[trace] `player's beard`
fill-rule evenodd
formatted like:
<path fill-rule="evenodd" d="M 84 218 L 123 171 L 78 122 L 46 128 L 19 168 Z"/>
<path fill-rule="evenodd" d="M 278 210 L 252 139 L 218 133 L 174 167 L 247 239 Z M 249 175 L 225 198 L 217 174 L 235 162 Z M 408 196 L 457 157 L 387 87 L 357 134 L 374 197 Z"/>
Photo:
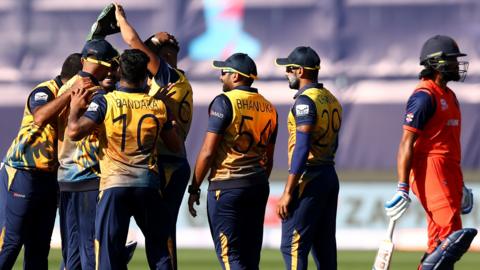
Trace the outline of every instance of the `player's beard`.
<path fill-rule="evenodd" d="M 222 91 L 225 92 L 227 92 L 231 90 L 231 88 L 225 83 L 223 83 Z"/>
<path fill-rule="evenodd" d="M 290 75 L 290 74 L 286 76 L 288 80 L 289 84 L 289 87 L 292 89 L 299 89 L 300 82 L 299 78 L 293 75 Z"/>

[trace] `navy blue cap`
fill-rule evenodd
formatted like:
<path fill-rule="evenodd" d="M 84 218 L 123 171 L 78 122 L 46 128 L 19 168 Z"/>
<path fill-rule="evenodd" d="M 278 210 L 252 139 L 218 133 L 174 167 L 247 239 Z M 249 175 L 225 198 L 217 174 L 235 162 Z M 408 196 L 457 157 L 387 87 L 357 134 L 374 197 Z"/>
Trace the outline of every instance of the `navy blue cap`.
<path fill-rule="evenodd" d="M 276 64 L 280 66 L 295 66 L 313 70 L 320 70 L 320 59 L 318 55 L 312 48 L 304 46 L 299 46 L 290 53 L 287 58 L 276 58 Z"/>
<path fill-rule="evenodd" d="M 427 40 L 422 47 L 420 55 L 420 64 L 423 65 L 430 59 L 444 59 L 447 57 L 462 57 L 467 55 L 467 54 L 460 52 L 459 48 L 457 44 L 454 39 L 448 36 L 436 35 Z"/>
<path fill-rule="evenodd" d="M 224 61 L 213 61 L 213 67 L 219 69 L 224 69 L 232 71 L 240 74 L 248 78 L 257 79 L 257 70 L 255 62 L 246 54 L 242 53 L 235 53 L 229 57 Z"/>
<path fill-rule="evenodd" d="M 82 57 L 88 61 L 110 67 L 110 62 L 119 56 L 119 54 L 117 50 L 113 48 L 113 46 L 107 41 L 103 39 L 96 39 L 87 41 L 82 51 Z"/>

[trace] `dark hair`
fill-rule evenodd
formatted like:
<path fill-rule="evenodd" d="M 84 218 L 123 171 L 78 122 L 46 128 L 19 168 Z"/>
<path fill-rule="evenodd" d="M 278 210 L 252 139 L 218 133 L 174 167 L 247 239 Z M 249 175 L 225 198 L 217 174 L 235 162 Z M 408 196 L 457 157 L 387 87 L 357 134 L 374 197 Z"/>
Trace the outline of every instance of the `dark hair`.
<path fill-rule="evenodd" d="M 137 84 L 142 83 L 145 79 L 147 75 L 147 66 L 149 61 L 149 57 L 145 53 L 140 50 L 136 49 L 130 49 L 124 51 L 120 57 L 120 71 L 121 79 L 133 84 Z"/>
<path fill-rule="evenodd" d="M 418 78 L 421 79 L 429 79 L 433 80 L 435 76 L 435 71 L 432 67 L 428 66 L 427 66 L 419 73 Z"/>
<path fill-rule="evenodd" d="M 241 81 L 243 85 L 250 86 L 253 84 L 254 80 L 253 78 L 242 76 L 244 75 L 239 74 L 240 81 Z"/>
<path fill-rule="evenodd" d="M 83 56 L 79 53 L 73 53 L 66 58 L 62 66 L 61 72 L 60 75 L 61 79 L 68 80 L 78 73 L 82 68 L 81 57 Z"/>
<path fill-rule="evenodd" d="M 155 42 L 151 39 L 155 37 L 155 35 L 151 35 L 148 39 L 144 41 L 144 44 L 153 52 L 158 56 L 160 56 L 160 51 L 161 53 L 162 48 L 170 49 L 171 50 L 177 55 L 180 49 L 178 42 L 176 39 L 170 39 L 166 41 L 161 43 Z"/>

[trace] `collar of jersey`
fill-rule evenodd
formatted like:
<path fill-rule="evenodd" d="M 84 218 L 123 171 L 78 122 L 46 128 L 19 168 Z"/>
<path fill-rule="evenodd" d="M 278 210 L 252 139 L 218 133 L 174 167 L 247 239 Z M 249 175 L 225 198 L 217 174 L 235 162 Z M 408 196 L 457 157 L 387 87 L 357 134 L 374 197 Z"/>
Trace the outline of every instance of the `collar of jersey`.
<path fill-rule="evenodd" d="M 79 71 L 78 75 L 82 77 L 89 77 L 93 83 L 93 84 L 98 85 L 99 85 L 99 82 L 96 77 L 95 78 L 92 74 L 81 70 L 82 71 Z"/>
<path fill-rule="evenodd" d="M 131 88 L 122 86 L 118 86 L 117 91 L 119 91 L 129 93 L 145 93 L 145 89 L 143 88 Z"/>
<path fill-rule="evenodd" d="M 299 89 L 295 95 L 294 98 L 295 99 L 305 91 L 308 89 L 314 88 L 321 89 L 323 88 L 323 84 L 321 83 L 316 82 L 312 82 Z"/>
<path fill-rule="evenodd" d="M 59 90 L 63 85 L 63 83 L 61 79 L 61 76 L 60 75 L 56 77 L 55 76 L 54 80 L 58 87 Z"/>
<path fill-rule="evenodd" d="M 248 86 L 242 85 L 243 86 L 238 86 L 233 89 L 234 90 L 239 90 L 246 91 L 254 93 L 258 93 L 258 89 Z"/>

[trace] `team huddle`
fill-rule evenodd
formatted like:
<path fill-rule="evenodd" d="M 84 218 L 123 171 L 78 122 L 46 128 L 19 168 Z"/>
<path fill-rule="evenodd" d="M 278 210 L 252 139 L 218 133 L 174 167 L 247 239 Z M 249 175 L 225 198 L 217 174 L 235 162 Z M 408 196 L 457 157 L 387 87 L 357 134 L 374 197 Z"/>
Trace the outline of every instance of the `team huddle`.
<path fill-rule="evenodd" d="M 113 16 L 117 24 L 101 33 L 93 33 L 80 52 L 72 54 L 65 59 L 59 76 L 36 86 L 28 97 L 20 130 L 4 158 L 0 173 L 0 269 L 12 269 L 20 250 L 24 248 L 24 269 L 48 269 L 48 256 L 57 208 L 59 208 L 63 264 L 61 269 L 126 269 L 137 244 L 126 240 L 132 215 L 145 237 L 146 258 L 150 269 L 177 269 L 176 248 L 176 224 L 180 205 L 186 189 L 189 193 L 188 207 L 192 217 L 198 215 L 194 206 L 200 204 L 200 186 L 208 172 L 207 211 L 211 234 L 221 269 L 259 269 L 265 210 L 269 194 L 269 178 L 273 164 L 278 118 L 275 106 L 251 86 L 257 78 L 256 64 L 247 54 L 235 53 L 223 61 L 213 61 L 213 67 L 220 70 L 224 90 L 210 103 L 207 130 L 191 176 L 185 145 L 191 125 L 193 109 L 193 91 L 185 73 L 177 67 L 179 44 L 173 35 L 161 31 L 143 41 L 127 20 L 122 6 L 116 4 L 100 16 Z M 422 49 L 420 83 L 408 101 L 398 159 L 398 192 L 385 205 L 387 215 L 395 221 L 408 209 L 410 186 L 425 208 L 429 234 L 428 249 L 418 269 L 451 269 L 466 251 L 476 234 L 475 229 L 462 229 L 460 214 L 470 213 L 473 203 L 472 191 L 464 187 L 460 165 L 460 109 L 454 93 L 446 86 L 447 82 L 461 80 L 466 71 L 458 68 L 465 63 L 456 60 L 463 55 L 454 40 L 445 36 L 435 36 L 427 41 Z M 311 47 L 299 46 L 285 58 L 276 58 L 276 64 L 284 68 L 289 87 L 298 90 L 288 118 L 288 148 L 289 176 L 277 208 L 277 214 L 282 220 L 281 250 L 286 269 L 307 269 L 310 250 L 318 269 L 337 269 L 336 222 L 339 182 L 334 165 L 342 119 L 342 107 L 337 98 L 318 81 L 320 58 Z M 120 54 L 105 38 L 118 31 L 129 48 Z"/>

